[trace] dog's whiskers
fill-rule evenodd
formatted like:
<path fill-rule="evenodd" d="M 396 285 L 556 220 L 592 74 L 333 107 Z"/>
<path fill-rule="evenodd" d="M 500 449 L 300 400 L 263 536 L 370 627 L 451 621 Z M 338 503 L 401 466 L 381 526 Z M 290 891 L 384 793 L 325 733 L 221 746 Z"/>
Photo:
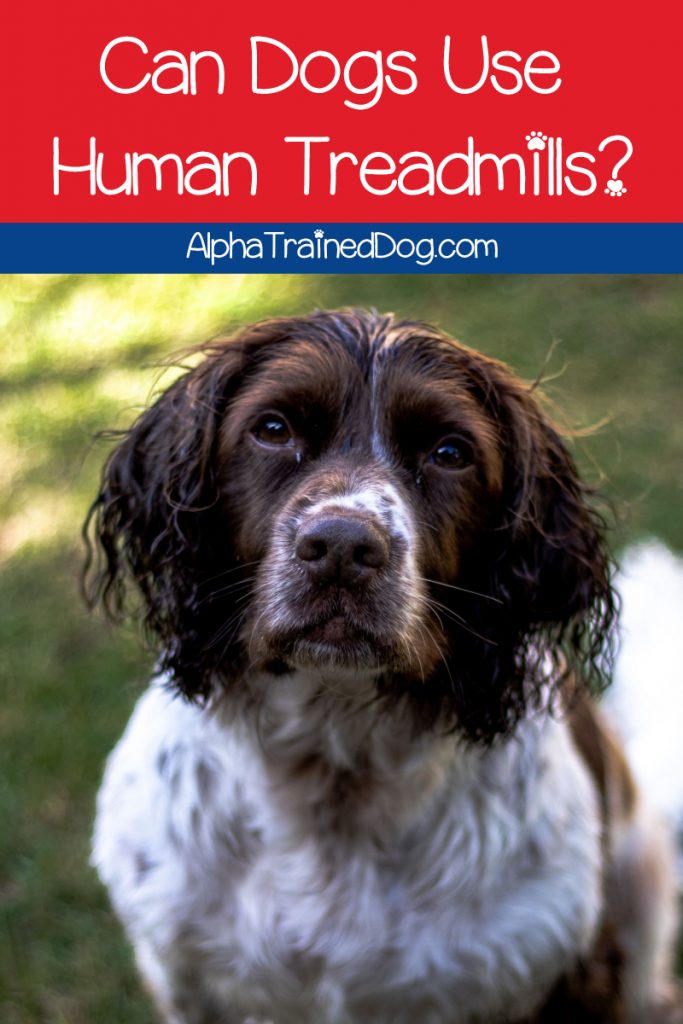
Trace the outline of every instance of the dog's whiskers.
<path fill-rule="evenodd" d="M 471 589 L 456 585 L 451 583 L 447 583 L 423 576 L 419 578 L 424 582 L 443 587 L 474 596 L 502 605 L 505 603 L 502 600 L 493 596 Z"/>
<path fill-rule="evenodd" d="M 250 587 L 256 579 L 255 575 L 242 580 L 213 590 L 207 594 L 198 601 L 198 606 L 202 605 L 220 596 L 225 596 L 230 593 L 237 592 L 246 587 Z"/>
<path fill-rule="evenodd" d="M 209 584 L 221 578 L 260 564 L 259 560 L 253 560 L 246 562 L 241 562 L 212 576 L 208 577 L 204 580 L 204 584 Z"/>
<path fill-rule="evenodd" d="M 437 610 L 445 615 L 468 632 L 483 641 L 494 646 L 498 646 L 497 642 L 490 638 L 480 633 L 471 626 L 463 616 L 432 598 L 425 598 L 426 605 L 431 608 L 435 615 Z"/>

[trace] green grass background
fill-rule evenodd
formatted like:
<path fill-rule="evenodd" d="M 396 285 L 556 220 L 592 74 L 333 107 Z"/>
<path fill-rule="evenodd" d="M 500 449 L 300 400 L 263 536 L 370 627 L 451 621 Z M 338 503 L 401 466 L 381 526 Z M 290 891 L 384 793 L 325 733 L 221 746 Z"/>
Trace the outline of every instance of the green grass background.
<path fill-rule="evenodd" d="M 554 342 L 546 388 L 573 426 L 585 427 L 607 419 L 601 429 L 576 444 L 583 471 L 614 499 L 620 516 L 614 546 L 653 534 L 683 553 L 683 280 L 677 277 L 443 276 L 253 276 L 33 276 L 0 278 L 0 818 L 0 1020 L 9 1024 L 149 1023 L 155 1019 L 136 979 L 131 957 L 87 859 L 94 798 L 105 757 L 121 731 L 151 664 L 133 627 L 117 631 L 83 610 L 76 585 L 82 553 L 78 534 L 107 446 L 91 439 L 98 429 L 126 426 L 148 399 L 158 379 L 157 364 L 179 347 L 202 341 L 251 319 L 341 305 L 368 305 L 435 322 L 468 344 L 502 358 L 528 379 L 538 375 Z"/>

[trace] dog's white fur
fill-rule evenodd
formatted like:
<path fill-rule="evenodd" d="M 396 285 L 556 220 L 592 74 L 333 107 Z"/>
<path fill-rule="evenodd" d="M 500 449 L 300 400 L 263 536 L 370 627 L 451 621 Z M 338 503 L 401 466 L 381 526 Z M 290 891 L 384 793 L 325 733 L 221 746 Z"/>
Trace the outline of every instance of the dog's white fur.
<path fill-rule="evenodd" d="M 564 720 L 539 714 L 523 721 L 511 736 L 487 749 L 450 737 L 414 739 L 400 713 L 358 711 L 370 682 L 352 674 L 299 672 L 291 677 L 254 677 L 249 684 L 258 699 L 237 716 L 218 699 L 204 711 L 168 694 L 158 679 L 140 700 L 125 734 L 109 760 L 99 800 L 93 860 L 134 943 L 139 966 L 168 1022 L 240 1024 L 250 1019 L 286 1024 L 460 1024 L 521 1020 L 593 941 L 605 884 L 618 891 L 620 941 L 627 954 L 626 988 L 634 1024 L 667 973 L 674 900 L 668 891 L 667 845 L 641 801 L 635 816 L 614 834 L 614 876 L 602 879 L 601 821 L 593 785 Z M 352 767 L 361 748 L 378 785 L 346 803 L 343 829 L 330 828 L 323 819 L 329 794 L 316 759 L 342 771 Z M 652 583 L 645 560 L 640 583 L 624 588 L 626 622 L 637 596 Z M 310 755 L 314 767 L 304 781 L 295 767 Z M 622 648 L 621 676 L 627 678 L 631 648 Z"/>
<path fill-rule="evenodd" d="M 681 750 L 681 724 L 683 720 L 683 561 L 658 541 L 648 541 L 629 549 L 622 558 L 618 586 L 622 601 L 620 624 L 622 651 L 616 666 L 615 680 L 606 697 L 606 706 L 612 719 L 618 726 L 634 773 L 655 808 L 678 829 L 683 831 L 683 754 Z"/>
<path fill-rule="evenodd" d="M 157 684 L 144 696 L 109 764 L 100 798 L 94 860 L 135 943 L 140 966 L 171 1021 L 175 974 L 201 969 L 198 1000 L 234 1008 L 234 1022 L 255 1011 L 269 1017 L 277 1007 L 277 1024 L 444 1022 L 515 1019 L 529 1011 L 557 977 L 591 943 L 600 904 L 600 823 L 591 782 L 563 723 L 544 717 L 524 722 L 513 737 L 487 751 L 449 738 L 414 743 L 385 712 L 368 730 L 367 716 L 334 713 L 344 698 L 331 689 L 311 713 L 309 702 L 320 681 L 302 674 L 265 684 L 260 737 L 247 723 L 226 724 L 219 703 L 209 714 L 166 695 Z M 310 790 L 301 802 L 301 786 L 287 776 L 289 762 L 318 751 L 322 734 L 325 757 L 341 768 L 349 766 L 362 741 L 384 782 L 347 823 L 351 835 L 315 834 L 313 806 L 322 795 Z"/>

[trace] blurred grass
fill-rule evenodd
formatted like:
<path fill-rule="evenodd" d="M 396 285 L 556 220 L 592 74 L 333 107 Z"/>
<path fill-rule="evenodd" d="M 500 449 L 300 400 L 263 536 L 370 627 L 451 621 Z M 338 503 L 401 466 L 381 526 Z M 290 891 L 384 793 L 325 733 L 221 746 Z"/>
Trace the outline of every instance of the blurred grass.
<path fill-rule="evenodd" d="M 203 340 L 250 319 L 348 304 L 369 305 L 437 323 L 468 344 L 508 361 L 524 377 L 535 378 L 557 340 L 546 374 L 562 373 L 545 387 L 575 427 L 609 419 L 607 426 L 579 443 L 577 453 L 585 472 L 615 500 L 621 517 L 614 544 L 653 534 L 683 552 L 683 281 L 676 277 L 455 277 L 435 276 L 254 277 L 25 276 L 0 278 L 0 717 L 0 1018 L 11 1024 L 151 1023 L 154 1018 L 136 980 L 132 959 L 87 860 L 93 804 L 104 758 L 121 731 L 150 665 L 133 628 L 115 631 L 82 610 L 76 586 L 81 557 L 79 530 L 107 447 L 91 440 L 98 429 L 126 425 L 148 398 L 158 378 L 156 365 L 176 349 Z"/>

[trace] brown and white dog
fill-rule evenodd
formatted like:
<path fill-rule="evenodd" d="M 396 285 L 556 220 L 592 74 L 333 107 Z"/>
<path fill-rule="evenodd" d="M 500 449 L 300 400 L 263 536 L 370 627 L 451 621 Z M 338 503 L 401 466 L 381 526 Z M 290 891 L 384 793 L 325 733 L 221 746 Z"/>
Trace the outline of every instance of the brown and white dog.
<path fill-rule="evenodd" d="M 560 435 L 529 388 L 501 364 L 464 347 L 430 327 L 364 312 L 340 311 L 259 323 L 205 349 L 205 359 L 179 379 L 139 418 L 109 458 L 90 518 L 101 554 L 90 585 L 114 613 L 123 609 L 129 577 L 141 595 L 146 627 L 157 642 L 160 669 L 110 759 L 99 797 L 93 859 L 134 946 L 139 966 L 165 1021 L 177 1024 L 504 1024 L 578 1022 L 641 1024 L 680 1020 L 670 965 L 676 915 L 669 843 L 636 790 L 622 755 L 588 696 L 608 674 L 615 607 L 601 518 Z"/>

